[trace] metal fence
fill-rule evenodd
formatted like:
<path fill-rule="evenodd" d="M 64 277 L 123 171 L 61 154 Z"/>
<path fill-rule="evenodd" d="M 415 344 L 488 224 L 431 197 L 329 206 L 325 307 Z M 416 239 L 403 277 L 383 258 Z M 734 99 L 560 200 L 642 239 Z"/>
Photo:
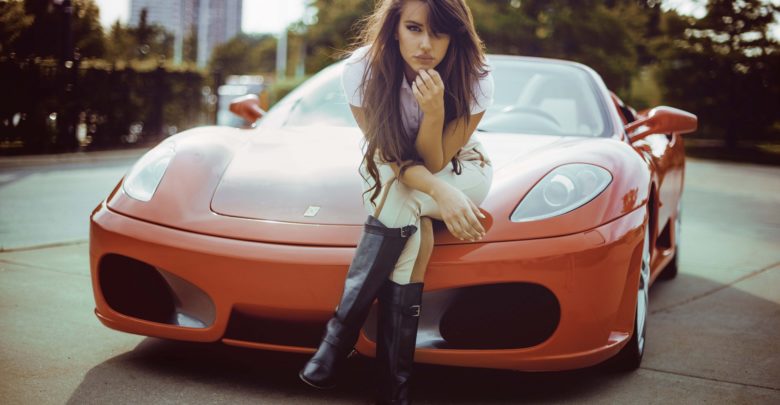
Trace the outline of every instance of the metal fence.
<path fill-rule="evenodd" d="M 176 132 L 196 126 L 213 123 L 211 88 L 205 86 L 205 76 L 198 71 L 169 71 L 162 67 L 147 71 L 137 71 L 129 68 L 121 69 L 83 68 L 76 65 L 58 67 L 55 62 L 33 60 L 21 61 L 0 59 L 0 154 L 40 153 L 113 148 L 134 145 L 154 143 Z"/>

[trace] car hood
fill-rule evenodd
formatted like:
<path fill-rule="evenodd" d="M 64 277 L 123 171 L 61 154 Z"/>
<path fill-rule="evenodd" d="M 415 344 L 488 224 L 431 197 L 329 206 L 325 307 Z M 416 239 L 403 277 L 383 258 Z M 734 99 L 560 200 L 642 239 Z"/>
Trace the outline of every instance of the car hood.
<path fill-rule="evenodd" d="M 220 179 L 211 201 L 211 211 L 221 215 L 270 221 L 326 225 L 362 225 L 367 214 L 362 204 L 362 180 L 357 169 L 362 159 L 361 144 L 362 134 L 355 128 L 308 128 L 271 129 L 259 131 L 236 153 Z M 494 166 L 494 180 L 504 175 L 502 169 L 527 155 L 575 141 L 570 138 L 555 136 L 476 133 Z"/>

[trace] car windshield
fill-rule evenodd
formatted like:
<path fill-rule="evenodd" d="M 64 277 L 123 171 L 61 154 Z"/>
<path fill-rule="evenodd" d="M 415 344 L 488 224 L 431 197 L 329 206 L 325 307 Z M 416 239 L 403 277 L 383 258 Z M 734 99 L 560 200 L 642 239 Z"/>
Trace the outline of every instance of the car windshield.
<path fill-rule="evenodd" d="M 572 65 L 539 61 L 496 58 L 490 58 L 489 63 L 494 77 L 495 89 L 493 105 L 487 110 L 479 126 L 479 131 L 526 134 L 540 134 L 597 137 L 607 135 L 608 128 L 604 105 L 599 100 L 597 87 L 590 75 L 583 69 Z M 340 75 L 343 64 L 337 63 L 323 70 L 281 100 L 259 123 L 264 127 L 328 125 L 333 126 L 357 126 L 341 88 Z"/>

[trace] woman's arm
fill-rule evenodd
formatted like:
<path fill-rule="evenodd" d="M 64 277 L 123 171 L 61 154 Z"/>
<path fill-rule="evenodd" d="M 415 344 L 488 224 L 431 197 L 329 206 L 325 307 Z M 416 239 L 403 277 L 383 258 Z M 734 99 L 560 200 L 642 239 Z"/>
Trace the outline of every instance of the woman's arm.
<path fill-rule="evenodd" d="M 467 124 L 465 116 L 452 121 L 445 127 L 443 131 L 436 125 L 426 125 L 427 116 L 424 116 L 419 130 L 417 140 L 415 146 L 418 153 L 423 159 L 425 165 L 431 172 L 435 173 L 445 168 L 456 154 L 468 141 L 471 135 L 476 129 L 484 114 L 484 111 L 471 116 Z M 429 120 L 434 121 L 435 117 Z"/>
<path fill-rule="evenodd" d="M 435 177 L 427 167 L 414 166 L 408 167 L 405 171 L 403 178 L 400 177 L 400 172 L 399 165 L 395 163 L 389 163 L 390 167 L 394 170 L 397 178 L 406 185 L 414 189 L 430 195 L 435 194 L 434 189 L 442 187 L 447 184 Z M 357 107 L 350 105 L 351 110 L 359 127 L 365 132 L 365 116 L 362 107 Z"/>
<path fill-rule="evenodd" d="M 421 70 L 412 85 L 412 90 L 424 114 L 418 132 L 415 145 L 417 151 L 430 171 L 435 173 L 443 169 L 466 143 L 484 115 L 484 111 L 470 116 L 468 122 L 465 116 L 456 119 L 444 126 L 444 104 L 443 99 L 444 85 L 438 73 L 434 68 L 427 70 Z"/>
<path fill-rule="evenodd" d="M 436 177 L 425 166 L 419 165 L 409 166 L 401 178 L 398 163 L 387 163 L 394 171 L 398 180 L 407 186 L 430 195 L 437 203 L 442 215 L 442 219 L 452 234 L 459 238 L 473 241 L 481 239 L 485 232 L 484 228 L 476 217 L 484 218 L 478 207 L 461 191 Z M 360 129 L 365 128 L 365 120 L 362 108 L 349 105 Z"/>
<path fill-rule="evenodd" d="M 388 163 L 395 173 L 397 178 L 404 184 L 409 187 L 427 194 L 436 201 L 443 221 L 452 234 L 462 240 L 464 239 L 472 241 L 480 240 L 485 235 L 485 230 L 478 218 L 485 218 L 477 206 L 460 190 L 436 177 L 424 165 L 414 165 L 407 168 L 401 178 L 398 163 Z"/>

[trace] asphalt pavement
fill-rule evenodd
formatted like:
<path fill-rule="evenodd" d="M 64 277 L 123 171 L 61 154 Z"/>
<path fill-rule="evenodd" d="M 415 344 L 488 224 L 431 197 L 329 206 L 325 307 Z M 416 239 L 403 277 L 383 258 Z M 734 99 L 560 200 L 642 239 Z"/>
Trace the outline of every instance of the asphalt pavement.
<path fill-rule="evenodd" d="M 303 385 L 296 376 L 307 356 L 250 350 L 222 345 L 177 342 L 122 333 L 104 327 L 95 316 L 89 265 L 87 235 L 75 225 L 65 236 L 52 235 L 48 228 L 59 226 L 57 218 L 72 216 L 85 223 L 91 210 L 108 192 L 142 151 L 86 155 L 70 161 L 66 155 L 45 161 L 0 159 L 0 257 L 0 404 L 245 403 L 292 404 L 371 404 L 374 382 L 371 359 L 358 358 L 351 361 L 345 376 L 349 381 L 333 391 L 320 392 Z M 555 373 L 525 373 L 416 364 L 413 391 L 415 404 L 605 403 L 614 404 L 780 404 L 780 214 L 780 168 L 690 159 L 687 164 L 683 208 L 680 272 L 676 280 L 655 282 L 651 290 L 646 352 L 641 369 L 630 373 L 612 373 L 602 367 Z M 59 199 L 71 199 L 67 211 L 29 216 L 19 211 L 44 211 Z M 29 202 L 28 197 L 49 192 L 55 197 Z M 40 224 L 23 230 L 12 228 L 31 221 Z"/>
<path fill-rule="evenodd" d="M 0 251 L 34 247 L 53 246 L 87 240 L 88 234 L 88 218 L 93 208 L 103 200 L 132 165 L 149 148 L 30 156 L 0 157 Z"/>

